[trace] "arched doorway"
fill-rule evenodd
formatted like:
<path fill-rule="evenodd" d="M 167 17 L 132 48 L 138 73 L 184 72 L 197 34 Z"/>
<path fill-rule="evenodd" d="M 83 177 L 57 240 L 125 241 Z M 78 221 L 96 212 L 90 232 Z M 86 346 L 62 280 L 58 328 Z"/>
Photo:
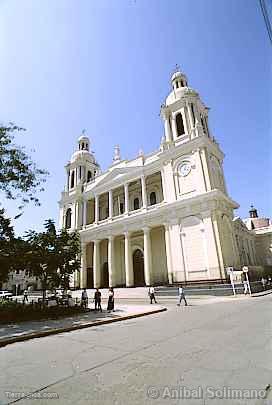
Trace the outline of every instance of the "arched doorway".
<path fill-rule="evenodd" d="M 143 286 L 145 285 L 144 268 L 144 257 L 143 253 L 140 249 L 136 249 L 133 254 L 133 261 L 134 281 L 134 285 L 137 286 Z"/>
<path fill-rule="evenodd" d="M 103 265 L 102 269 L 101 286 L 105 288 L 109 286 L 109 279 L 108 264 L 106 261 Z"/>
<path fill-rule="evenodd" d="M 87 288 L 92 288 L 94 287 L 93 282 L 93 269 L 92 267 L 88 267 L 87 270 Z"/>

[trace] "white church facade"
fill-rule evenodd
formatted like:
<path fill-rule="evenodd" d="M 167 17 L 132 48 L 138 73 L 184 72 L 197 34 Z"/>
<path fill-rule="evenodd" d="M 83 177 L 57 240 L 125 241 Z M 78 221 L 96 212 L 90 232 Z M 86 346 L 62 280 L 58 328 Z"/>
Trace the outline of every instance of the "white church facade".
<path fill-rule="evenodd" d="M 140 151 L 138 156 L 131 160 L 121 160 L 119 147 L 115 148 L 113 164 L 103 173 L 90 148 L 90 140 L 84 135 L 78 139 L 78 149 L 73 155 L 66 167 L 67 183 L 60 200 L 60 227 L 79 230 L 81 241 L 81 270 L 74 275 L 73 280 L 74 287 L 138 286 L 182 282 L 223 280 L 227 278 L 226 267 L 231 266 L 238 268 L 244 265 L 256 266 L 261 264 L 256 252 L 255 241 L 256 234 L 240 220 L 234 220 L 234 210 L 239 206 L 227 193 L 223 169 L 224 155 L 215 139 L 211 136 L 208 123 L 208 109 L 201 100 L 199 94 L 188 85 L 186 76 L 178 70 L 171 78 L 172 89 L 161 108 L 161 115 L 164 125 L 164 134 L 158 150 L 147 155 Z"/>

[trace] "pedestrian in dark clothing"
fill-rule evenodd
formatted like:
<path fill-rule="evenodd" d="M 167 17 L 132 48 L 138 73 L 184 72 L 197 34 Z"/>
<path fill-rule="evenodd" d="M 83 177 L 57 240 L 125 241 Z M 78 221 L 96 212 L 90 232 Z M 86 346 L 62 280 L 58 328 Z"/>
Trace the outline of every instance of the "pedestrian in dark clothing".
<path fill-rule="evenodd" d="M 23 303 L 28 302 L 28 291 L 29 290 L 25 289 L 23 295 Z"/>
<path fill-rule="evenodd" d="M 96 310 L 100 310 L 100 312 L 102 312 L 101 301 L 101 293 L 98 288 L 97 288 L 94 295 L 95 308 L 95 312 Z"/>
<path fill-rule="evenodd" d="M 114 311 L 114 292 L 112 286 L 109 290 L 108 303 L 107 308 L 108 312 Z"/>
<path fill-rule="evenodd" d="M 185 297 L 184 290 L 182 286 L 183 285 L 180 285 L 178 293 L 179 293 L 179 301 L 177 305 L 180 306 L 182 300 L 184 300 L 185 306 L 187 306 L 188 305 Z"/>
<path fill-rule="evenodd" d="M 85 287 L 82 292 L 81 299 L 81 306 L 85 309 L 89 308 L 88 307 L 88 295 Z"/>

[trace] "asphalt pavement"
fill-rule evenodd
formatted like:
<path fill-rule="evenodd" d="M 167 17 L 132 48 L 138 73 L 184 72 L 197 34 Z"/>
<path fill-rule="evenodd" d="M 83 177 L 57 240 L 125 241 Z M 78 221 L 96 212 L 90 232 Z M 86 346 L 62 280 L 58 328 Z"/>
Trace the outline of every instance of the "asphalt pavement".
<path fill-rule="evenodd" d="M 14 344 L 0 349 L 0 362 L 2 371 L 0 375 L 0 404 L 17 403 L 22 404 L 49 404 L 136 405 L 149 404 L 216 405 L 221 404 L 237 405 L 259 404 L 272 405 L 272 399 L 269 385 L 272 381 L 272 331 L 271 312 L 272 296 L 268 295 L 263 297 L 227 300 L 203 305 L 201 300 L 192 301 L 188 307 L 179 307 L 169 302 L 167 311 L 149 316 L 57 335 Z M 22 397 L 29 392 L 28 399 Z"/>

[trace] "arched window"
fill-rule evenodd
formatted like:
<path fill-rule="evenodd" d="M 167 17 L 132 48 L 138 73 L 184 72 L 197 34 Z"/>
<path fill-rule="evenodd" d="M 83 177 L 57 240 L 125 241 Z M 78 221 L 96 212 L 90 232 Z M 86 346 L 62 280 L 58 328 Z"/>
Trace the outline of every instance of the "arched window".
<path fill-rule="evenodd" d="M 72 215 L 71 208 L 68 208 L 66 212 L 65 219 L 65 227 L 66 229 L 70 229 L 71 227 L 71 217 Z"/>
<path fill-rule="evenodd" d="M 201 122 L 203 129 L 204 134 L 206 134 L 206 129 L 203 117 L 201 115 Z"/>
<path fill-rule="evenodd" d="M 88 171 L 87 178 L 87 182 L 89 182 L 92 178 L 92 172 L 90 171 Z"/>
<path fill-rule="evenodd" d="M 73 188 L 75 184 L 75 175 L 74 171 L 72 171 L 71 180 L 71 188 Z"/>
<path fill-rule="evenodd" d="M 124 203 L 122 202 L 120 202 L 120 207 L 119 205 L 120 211 L 119 209 L 121 215 L 122 214 L 124 213 Z"/>
<path fill-rule="evenodd" d="M 134 201 L 134 210 L 138 210 L 140 208 L 139 199 L 140 198 L 135 198 Z"/>
<path fill-rule="evenodd" d="M 193 104 L 191 104 L 191 108 L 193 120 L 193 125 L 195 125 L 195 115 L 194 108 Z"/>
<path fill-rule="evenodd" d="M 176 121 L 177 131 L 178 136 L 180 136 L 184 134 L 185 132 L 184 128 L 183 119 L 181 113 L 178 113 L 176 117 Z"/>
<path fill-rule="evenodd" d="M 156 198 L 156 194 L 155 192 L 151 192 L 150 195 L 150 205 L 155 205 L 157 203 Z"/>

